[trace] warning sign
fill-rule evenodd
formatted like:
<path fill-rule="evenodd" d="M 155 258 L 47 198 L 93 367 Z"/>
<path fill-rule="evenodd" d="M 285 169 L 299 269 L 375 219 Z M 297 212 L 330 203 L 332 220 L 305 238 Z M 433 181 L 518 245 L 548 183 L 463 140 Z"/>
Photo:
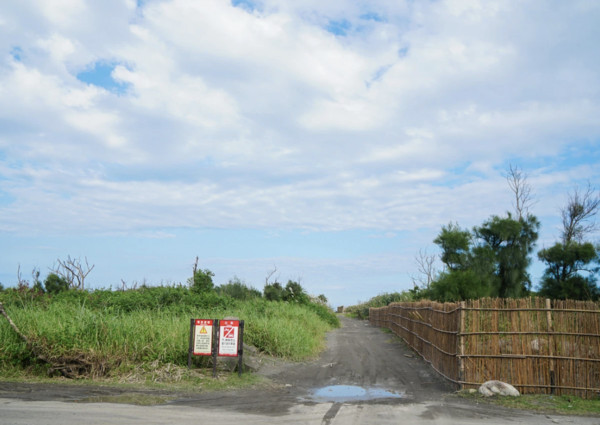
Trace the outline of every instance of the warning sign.
<path fill-rule="evenodd" d="M 238 347 L 239 325 L 239 321 L 235 320 L 223 320 L 219 322 L 220 326 L 220 331 L 219 346 L 218 355 L 223 356 L 238 357 Z"/>
<path fill-rule="evenodd" d="M 211 355 L 212 353 L 213 320 L 200 319 L 196 319 L 194 323 L 195 328 L 194 332 L 193 355 Z"/>

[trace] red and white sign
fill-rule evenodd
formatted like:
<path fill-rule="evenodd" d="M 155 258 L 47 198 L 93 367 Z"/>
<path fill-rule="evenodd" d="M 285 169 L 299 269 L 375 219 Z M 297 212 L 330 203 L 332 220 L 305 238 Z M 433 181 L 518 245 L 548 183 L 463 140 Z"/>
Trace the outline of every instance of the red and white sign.
<path fill-rule="evenodd" d="M 201 319 L 196 319 L 194 323 L 195 327 L 194 334 L 193 355 L 211 355 L 212 353 L 213 320 Z"/>
<path fill-rule="evenodd" d="M 239 320 L 222 320 L 219 322 L 220 326 L 220 331 L 218 355 L 221 356 L 238 357 L 239 327 Z"/>

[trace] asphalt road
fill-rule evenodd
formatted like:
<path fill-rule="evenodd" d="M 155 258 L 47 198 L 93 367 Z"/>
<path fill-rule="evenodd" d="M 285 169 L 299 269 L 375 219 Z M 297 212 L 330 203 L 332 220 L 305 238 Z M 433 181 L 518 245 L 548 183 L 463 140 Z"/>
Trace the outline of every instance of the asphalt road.
<path fill-rule="evenodd" d="M 294 424 L 479 424 L 543 424 L 564 423 L 600 425 L 600 418 L 534 414 L 465 401 L 452 396 L 453 391 L 424 361 L 417 357 L 402 343 L 392 336 L 363 322 L 343 318 L 343 327 L 329 334 L 327 349 L 318 360 L 297 364 L 277 363 L 266 367 L 261 371 L 274 382 L 273 388 L 222 393 L 199 394 L 144 391 L 132 395 L 130 390 L 114 388 L 64 385 L 0 383 L 0 425 L 13 425 L 148 424 Z M 153 398 L 157 404 L 150 406 L 124 404 L 138 396 Z"/>

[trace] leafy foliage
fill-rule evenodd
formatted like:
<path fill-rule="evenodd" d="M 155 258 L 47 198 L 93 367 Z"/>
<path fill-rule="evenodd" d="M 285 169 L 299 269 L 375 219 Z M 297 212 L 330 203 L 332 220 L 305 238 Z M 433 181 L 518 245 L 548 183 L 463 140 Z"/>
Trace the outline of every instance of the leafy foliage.
<path fill-rule="evenodd" d="M 285 290 L 279 282 L 275 282 L 271 284 L 266 284 L 263 291 L 265 299 L 271 301 L 280 301 L 284 300 L 285 294 Z"/>
<path fill-rule="evenodd" d="M 530 256 L 538 236 L 539 220 L 531 215 L 514 219 L 509 212 L 506 217 L 493 216 L 471 232 L 460 228 L 456 223 L 442 227 L 439 235 L 434 241 L 442 250 L 441 259 L 447 268 L 431 284 L 429 288 L 417 291 L 420 296 L 440 301 L 455 301 L 489 296 L 502 297 L 520 297 L 527 294 L 531 286 L 531 282 L 527 269 L 531 261 Z"/>
<path fill-rule="evenodd" d="M 200 269 L 195 271 L 193 278 L 188 279 L 188 283 L 189 283 L 192 290 L 197 293 L 204 293 L 212 291 L 214 288 L 214 284 L 212 278 L 214 277 L 214 273 L 208 269 L 202 270 Z"/>
<path fill-rule="evenodd" d="M 497 287 L 492 288 L 492 295 L 502 297 L 521 297 L 526 295 L 532 284 L 527 269 L 531 262 L 530 257 L 538 237 L 539 223 L 536 217 L 531 215 L 515 220 L 508 213 L 508 217 L 493 216 L 480 227 L 473 230 L 480 242 L 481 247 L 490 249 L 493 254 L 494 266 Z"/>
<path fill-rule="evenodd" d="M 57 293 L 69 290 L 69 282 L 64 278 L 60 276 L 55 273 L 50 273 L 46 278 L 44 282 L 45 291 L 51 294 L 57 294 Z"/>
<path fill-rule="evenodd" d="M 567 243 L 557 243 L 552 247 L 541 250 L 538 254 L 539 259 L 545 263 L 547 267 L 540 285 L 540 295 L 551 298 L 562 299 L 595 300 L 600 299 L 600 291 L 597 286 L 595 276 L 600 270 L 599 264 L 600 262 L 598 250 L 589 242 L 582 243 L 572 241 Z"/>
<path fill-rule="evenodd" d="M 248 300 L 262 297 L 262 293 L 258 290 L 254 288 L 249 287 L 237 277 L 235 277 L 226 284 L 216 287 L 217 294 L 224 296 L 228 296 L 235 299 L 240 300 Z"/>
<path fill-rule="evenodd" d="M 299 283 L 291 280 L 290 279 L 286 285 L 283 297 L 284 301 L 296 303 L 301 304 L 309 304 L 309 299 L 308 295 Z"/>

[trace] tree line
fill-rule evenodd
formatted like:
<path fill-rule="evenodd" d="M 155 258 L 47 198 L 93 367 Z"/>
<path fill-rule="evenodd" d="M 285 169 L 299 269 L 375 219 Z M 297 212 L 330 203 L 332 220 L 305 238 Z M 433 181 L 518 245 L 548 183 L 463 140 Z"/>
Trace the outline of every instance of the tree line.
<path fill-rule="evenodd" d="M 582 190 L 577 188 L 569 194 L 567 202 L 561 209 L 562 226 L 560 238 L 553 246 L 539 250 L 536 257 L 546 266 L 538 287 L 534 288 L 528 269 L 531 263 L 540 228 L 540 221 L 528 211 L 532 204 L 531 187 L 524 172 L 517 167 L 510 166 L 507 175 L 507 180 L 514 195 L 514 212 L 507 212 L 505 216 L 492 215 L 479 226 L 467 230 L 452 222 L 443 227 L 433 242 L 439 247 L 443 270 L 439 273 L 434 270 L 435 257 L 421 251 L 416 260 L 421 277 L 413 280 L 415 287 L 411 291 L 416 298 L 425 298 L 441 301 L 453 301 L 486 297 L 501 297 L 514 298 L 535 295 L 556 299 L 599 300 L 600 294 L 597 284 L 597 276 L 600 269 L 600 245 L 595 245 L 589 239 L 597 229 L 595 217 L 600 207 L 600 195 L 590 183 Z"/>

